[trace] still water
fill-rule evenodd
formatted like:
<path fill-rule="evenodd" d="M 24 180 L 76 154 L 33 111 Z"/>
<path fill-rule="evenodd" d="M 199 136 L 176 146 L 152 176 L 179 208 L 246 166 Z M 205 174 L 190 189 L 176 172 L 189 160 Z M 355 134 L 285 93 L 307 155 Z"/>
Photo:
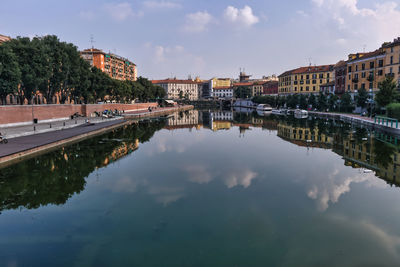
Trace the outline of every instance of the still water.
<path fill-rule="evenodd" d="M 400 256 L 400 166 L 399 148 L 395 138 L 345 124 L 321 120 L 285 118 L 227 111 L 205 112 L 194 110 L 179 113 L 165 119 L 140 122 L 0 170 L 0 266 L 400 266 Z"/>

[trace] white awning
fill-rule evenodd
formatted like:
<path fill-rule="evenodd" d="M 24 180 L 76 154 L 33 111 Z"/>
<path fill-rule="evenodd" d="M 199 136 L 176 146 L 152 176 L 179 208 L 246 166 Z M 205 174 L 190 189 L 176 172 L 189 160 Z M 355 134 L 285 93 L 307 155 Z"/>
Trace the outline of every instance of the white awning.
<path fill-rule="evenodd" d="M 174 104 L 176 103 L 172 100 L 164 100 L 169 104 Z"/>

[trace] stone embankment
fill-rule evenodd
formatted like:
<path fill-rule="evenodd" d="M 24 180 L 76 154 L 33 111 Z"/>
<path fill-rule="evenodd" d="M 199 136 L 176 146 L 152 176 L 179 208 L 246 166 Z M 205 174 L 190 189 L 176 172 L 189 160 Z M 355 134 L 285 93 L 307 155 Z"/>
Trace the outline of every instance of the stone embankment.
<path fill-rule="evenodd" d="M 125 112 L 123 116 L 110 119 L 94 118 L 90 118 L 90 123 L 86 123 L 86 118 L 75 119 L 70 121 L 69 124 L 64 125 L 64 122 L 53 122 L 50 128 L 48 123 L 39 124 L 34 126 L 30 125 L 4 128 L 0 128 L 2 134 L 9 132 L 14 134 L 8 136 L 8 144 L 0 144 L 0 167 L 17 162 L 32 156 L 65 146 L 72 143 L 78 142 L 84 139 L 104 133 L 145 118 L 157 117 L 174 113 L 173 112 L 193 109 L 193 106 L 178 106 L 169 108 L 159 108 L 153 107 L 152 112 L 148 109 L 137 109 L 129 112 Z M 34 132 L 33 127 L 36 127 Z"/>

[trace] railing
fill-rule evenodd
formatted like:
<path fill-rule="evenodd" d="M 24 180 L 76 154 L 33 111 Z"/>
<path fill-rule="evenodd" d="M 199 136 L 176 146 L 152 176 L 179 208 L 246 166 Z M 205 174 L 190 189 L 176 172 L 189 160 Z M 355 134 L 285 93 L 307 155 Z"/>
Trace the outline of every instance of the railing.
<path fill-rule="evenodd" d="M 388 128 L 390 123 L 390 127 L 394 128 L 394 124 L 396 129 L 398 128 L 398 120 L 396 119 L 384 117 L 376 116 L 374 120 L 374 122 L 380 125 L 388 126 Z"/>

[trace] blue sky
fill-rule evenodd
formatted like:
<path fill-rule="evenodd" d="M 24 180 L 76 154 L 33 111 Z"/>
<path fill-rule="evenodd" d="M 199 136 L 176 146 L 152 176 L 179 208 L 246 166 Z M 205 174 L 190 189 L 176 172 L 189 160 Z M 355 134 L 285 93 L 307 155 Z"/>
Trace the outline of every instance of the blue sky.
<path fill-rule="evenodd" d="M 199 76 L 204 79 L 214 77 L 236 77 L 241 67 L 256 78 L 264 75 L 279 74 L 285 70 L 309 64 L 310 59 L 313 64 L 333 64 L 341 59 L 345 59 L 349 53 L 377 49 L 382 42 L 391 40 L 400 36 L 400 0 L 283 0 L 279 1 L 259 0 L 244 1 L 208 0 L 120 0 L 79 0 L 0 0 L 0 33 L 13 37 L 52 34 L 59 36 L 61 40 L 74 43 L 81 49 L 90 47 L 90 35 L 94 37 L 95 47 L 127 57 L 138 65 L 139 75 L 155 79 L 175 76 L 181 78 Z"/>

